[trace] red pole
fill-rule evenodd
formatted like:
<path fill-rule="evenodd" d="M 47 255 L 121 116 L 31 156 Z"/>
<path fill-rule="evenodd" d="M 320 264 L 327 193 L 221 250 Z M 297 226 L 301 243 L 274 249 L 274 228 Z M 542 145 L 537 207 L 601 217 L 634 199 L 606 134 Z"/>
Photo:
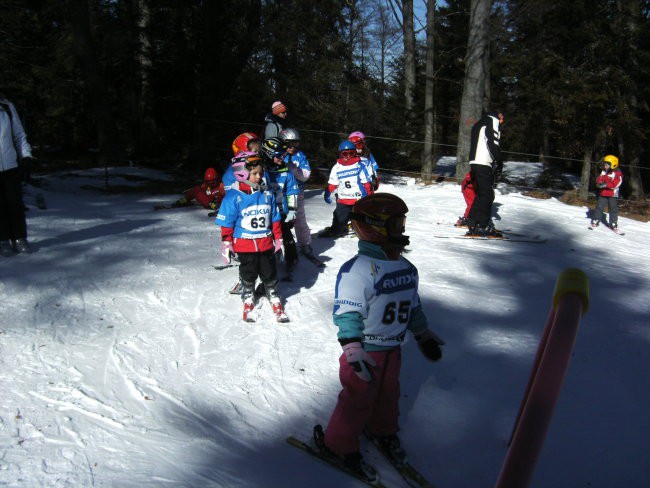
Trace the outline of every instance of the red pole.
<path fill-rule="evenodd" d="M 564 381 L 577 334 L 580 318 L 588 310 L 589 294 L 589 285 L 587 276 L 579 269 L 567 269 L 558 277 L 553 298 L 553 309 L 549 316 L 554 315 L 551 326 L 547 322 L 548 336 L 541 339 L 546 344 L 538 346 L 539 363 L 537 356 L 527 388 L 527 394 L 522 401 L 519 418 L 515 428 L 510 447 L 508 451 L 495 488 L 524 488 L 528 487 L 533 475 L 556 403 Z"/>
<path fill-rule="evenodd" d="M 515 432 L 518 426 L 531 389 L 538 372 L 540 362 L 547 344 L 549 335 L 553 325 L 556 313 L 555 308 L 550 309 L 545 326 L 543 330 L 542 336 L 538 345 L 531 372 L 517 416 L 508 442 L 508 446 L 511 445 Z"/>

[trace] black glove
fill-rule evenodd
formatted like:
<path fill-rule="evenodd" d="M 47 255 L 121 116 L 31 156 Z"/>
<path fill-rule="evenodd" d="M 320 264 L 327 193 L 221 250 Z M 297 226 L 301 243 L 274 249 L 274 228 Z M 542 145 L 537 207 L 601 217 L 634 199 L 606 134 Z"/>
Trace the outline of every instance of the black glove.
<path fill-rule="evenodd" d="M 27 183 L 31 180 L 31 172 L 34 159 L 31 157 L 25 157 L 20 160 L 20 165 L 22 176 L 23 182 Z"/>
<path fill-rule="evenodd" d="M 606 188 L 607 186 L 608 185 L 604 182 L 601 182 L 596 184 L 597 188 L 602 189 Z"/>
<path fill-rule="evenodd" d="M 444 345 L 444 341 L 438 337 L 428 329 L 415 335 L 418 347 L 424 356 L 431 361 L 437 361 L 441 359 L 442 355 L 442 350 L 440 349 L 440 345 Z"/>

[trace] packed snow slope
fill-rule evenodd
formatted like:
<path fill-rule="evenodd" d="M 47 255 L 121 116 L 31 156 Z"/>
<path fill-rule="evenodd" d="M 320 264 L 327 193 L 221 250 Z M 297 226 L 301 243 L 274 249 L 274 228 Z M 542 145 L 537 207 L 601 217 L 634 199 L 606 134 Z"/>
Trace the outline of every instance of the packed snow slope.
<path fill-rule="evenodd" d="M 314 239 L 314 248 L 328 266 L 322 271 L 306 260 L 299 262 L 294 282 L 280 284 L 291 324 L 275 323 L 267 306 L 258 324 L 241 322 L 241 300 L 227 292 L 237 279 L 237 268 L 216 271 L 211 265 L 220 264 L 220 232 L 205 210 L 196 207 L 154 212 L 152 205 L 172 202 L 178 195 L 152 196 L 144 193 L 106 194 L 91 188 L 104 185 L 104 169 L 42 177 L 42 188 L 27 187 L 29 237 L 35 253 L 0 259 L 0 485 L 11 487 L 358 487 L 358 482 L 284 443 L 288 434 L 308 438 L 315 423 L 326 424 L 339 390 L 338 359 L 341 351 L 331 319 L 334 284 L 339 266 L 356 253 L 357 239 Z M 432 329 L 447 341 L 442 362 L 426 362 L 410 336 L 404 344 L 400 434 L 411 461 L 439 488 L 494 487 L 550 304 L 556 278 L 565 268 L 578 267 L 590 277 L 590 310 L 582 320 L 572 360 L 532 484 L 536 488 L 641 488 L 650 486 L 649 442 L 650 368 L 650 224 L 620 218 L 621 237 L 603 227 L 588 231 L 587 208 L 569 207 L 555 200 L 533 199 L 505 189 L 496 193 L 495 220 L 498 227 L 549 239 L 543 244 L 434 238 L 464 233 L 452 225 L 465 208 L 458 185 L 449 183 L 424 187 L 409 181 L 380 187 L 403 198 L 409 206 L 407 233 L 412 237 L 407 256 L 419 269 L 421 298 Z M 321 191 L 309 190 L 306 201 L 308 219 L 314 232 L 329 224 L 333 207 L 324 203 Z M 140 168 L 110 168 L 110 185 L 133 184 L 169 176 Z M 404 488 L 405 482 L 364 442 L 364 456 L 378 467 L 386 485 Z M 41 211 L 32 205 L 36 192 L 43 192 L 49 208 Z"/>

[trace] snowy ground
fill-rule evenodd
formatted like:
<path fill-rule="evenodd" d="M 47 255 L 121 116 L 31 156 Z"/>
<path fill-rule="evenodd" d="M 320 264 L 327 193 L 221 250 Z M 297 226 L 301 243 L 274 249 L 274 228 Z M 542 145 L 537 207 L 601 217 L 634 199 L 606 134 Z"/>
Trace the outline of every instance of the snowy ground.
<path fill-rule="evenodd" d="M 307 261 L 299 263 L 295 281 L 281 286 L 291 324 L 275 324 L 268 310 L 259 324 L 242 323 L 240 298 L 226 293 L 237 277 L 237 269 L 215 270 L 210 265 L 219 263 L 219 230 L 200 208 L 153 212 L 152 204 L 170 202 L 178 196 L 108 195 L 80 188 L 88 183 L 103 186 L 103 169 L 45 179 L 42 191 L 49 205 L 46 211 L 31 206 L 35 188 L 27 194 L 29 234 L 35 253 L 0 260 L 0 486 L 113 487 L 352 487 L 360 484 L 285 444 L 289 433 L 307 438 L 314 423 L 326 423 L 339 391 L 336 331 L 330 319 L 334 283 L 338 267 L 356 252 L 356 239 L 315 240 L 314 247 L 328 265 L 322 273 Z M 565 385 L 531 486 L 538 488 L 640 488 L 650 486 L 649 411 L 650 224 L 620 218 L 623 237 L 604 228 L 588 231 L 587 208 L 569 207 L 555 200 L 537 200 L 514 193 L 496 195 L 496 226 L 548 237 L 546 244 L 431 239 L 430 235 L 460 234 L 452 225 L 465 206 L 457 184 L 422 187 L 412 183 L 380 188 L 401 196 L 410 207 L 407 224 L 412 244 L 408 258 L 420 269 L 420 294 L 432 328 L 448 342 L 441 363 L 425 362 L 411 339 L 406 342 L 402 374 L 401 437 L 413 463 L 440 488 L 490 487 L 495 484 L 548 309 L 556 277 L 567 267 L 580 267 L 591 279 L 591 308 L 583 320 Z M 333 207 L 324 204 L 320 191 L 307 192 L 307 213 L 314 232 L 328 225 Z M 390 487 L 407 485 L 370 450 L 364 452 Z M 111 185 L 134 182 L 117 174 L 159 177 L 157 173 L 136 168 L 111 169 Z"/>

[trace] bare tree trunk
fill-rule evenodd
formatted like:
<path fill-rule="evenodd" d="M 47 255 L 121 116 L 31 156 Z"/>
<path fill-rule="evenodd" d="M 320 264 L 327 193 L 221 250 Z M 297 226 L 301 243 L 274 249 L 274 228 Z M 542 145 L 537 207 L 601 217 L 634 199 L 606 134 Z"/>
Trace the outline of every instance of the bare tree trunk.
<path fill-rule="evenodd" d="M 136 127 L 137 135 L 136 142 L 139 150 L 143 150 L 147 153 L 148 146 L 155 140 L 156 130 L 156 125 L 153 115 L 151 81 L 151 73 L 153 65 L 151 54 L 151 43 L 149 35 L 150 23 L 150 15 L 149 0 L 138 0 L 136 7 L 138 49 L 136 55 L 136 64 L 138 71 L 138 98 L 136 120 Z"/>
<path fill-rule="evenodd" d="M 581 171 L 580 186 L 578 193 L 579 200 L 587 201 L 589 194 L 589 186 L 591 177 L 592 167 L 592 160 L 595 149 L 595 145 L 591 145 L 587 144 L 587 146 L 584 151 L 582 167 Z"/>
<path fill-rule="evenodd" d="M 433 146 L 434 130 L 434 115 L 433 111 L 434 107 L 434 49 L 435 45 L 434 38 L 434 21 L 436 2 L 435 0 L 427 0 L 427 7 L 426 34 L 426 69 L 424 120 L 424 145 L 422 155 L 422 161 L 421 176 L 424 181 L 430 181 L 433 169 L 435 168 L 435 162 Z"/>
<path fill-rule="evenodd" d="M 111 113 L 108 99 L 106 83 L 100 66 L 98 62 L 91 33 L 89 8 L 87 0 L 69 0 L 70 21 L 72 26 L 74 50 L 83 72 L 88 99 L 92 110 L 97 128 L 97 136 L 101 160 L 117 156 L 118 151 L 117 136 L 117 129 Z"/>
<path fill-rule="evenodd" d="M 465 58 L 465 72 L 463 90 L 461 102 L 457 149 L 456 177 L 460 178 L 467 172 L 469 164 L 469 153 L 471 129 L 474 123 L 480 119 L 484 104 L 487 73 L 489 61 L 488 55 L 489 35 L 489 17 L 491 6 L 491 0 L 471 0 L 470 28 L 467 51 Z"/>
<path fill-rule="evenodd" d="M 405 80 L 405 106 L 409 116 L 411 119 L 414 106 L 415 76 L 416 78 L 415 54 L 416 44 L 415 39 L 413 17 L 413 0 L 403 0 L 402 7 L 404 46 Z"/>
<path fill-rule="evenodd" d="M 640 168 L 640 157 L 642 150 L 638 141 L 642 138 L 638 131 L 639 122 L 641 118 L 637 95 L 640 91 L 637 86 L 637 82 L 632 78 L 630 83 L 625 83 L 619 95 L 618 105 L 624 121 L 619 128 L 620 159 L 628 164 L 627 185 L 631 192 L 630 196 L 641 199 L 644 195 L 643 183 Z M 623 57 L 621 61 L 624 68 L 631 73 L 638 72 L 642 69 L 640 59 L 640 36 L 643 19 L 638 0 L 618 0 L 618 21 L 622 27 L 620 38 L 622 46 Z"/>

